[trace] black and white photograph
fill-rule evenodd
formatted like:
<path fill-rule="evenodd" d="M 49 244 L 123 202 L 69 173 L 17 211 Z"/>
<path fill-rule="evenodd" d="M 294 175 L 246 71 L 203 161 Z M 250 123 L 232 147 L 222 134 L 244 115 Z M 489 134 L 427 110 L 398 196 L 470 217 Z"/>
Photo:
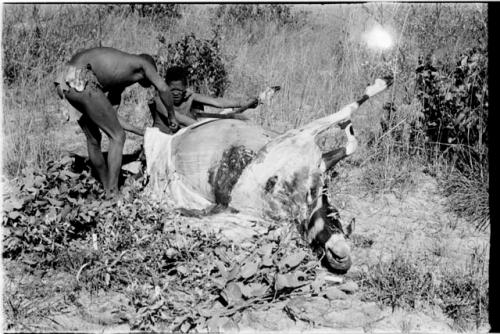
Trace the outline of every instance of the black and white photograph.
<path fill-rule="evenodd" d="M 2 273 L 2 333 L 130 333 L 487 333 L 495 329 L 490 300 L 490 191 L 489 112 L 488 3 L 468 2 L 206 2 L 93 2 L 3 3 L 2 8 Z"/>

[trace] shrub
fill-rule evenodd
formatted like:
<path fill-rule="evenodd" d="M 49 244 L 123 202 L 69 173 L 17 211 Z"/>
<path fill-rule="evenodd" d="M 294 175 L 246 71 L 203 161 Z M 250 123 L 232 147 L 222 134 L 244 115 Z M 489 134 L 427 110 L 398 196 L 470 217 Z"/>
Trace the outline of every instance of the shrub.
<path fill-rule="evenodd" d="M 176 42 L 165 45 L 166 41 L 162 35 L 158 39 L 163 45 L 158 54 L 157 63 L 160 74 L 164 76 L 168 67 L 173 66 L 179 66 L 183 67 L 187 70 L 189 83 L 196 91 L 207 94 L 218 96 L 222 96 L 228 86 L 228 74 L 224 65 L 218 42 L 214 39 L 199 39 L 193 33 L 185 36 Z"/>
<path fill-rule="evenodd" d="M 22 262 L 42 272 L 42 276 L 50 273 L 49 268 L 75 276 L 74 285 L 92 292 L 99 290 L 119 291 L 129 298 L 133 311 L 126 315 L 133 329 L 175 332 L 182 326 L 184 332 L 193 327 L 206 328 L 209 320 L 237 314 L 251 307 L 262 307 L 262 302 L 278 303 L 291 296 L 311 296 L 325 286 L 326 280 L 318 276 L 320 283 L 314 287 L 319 262 L 310 250 L 305 250 L 304 240 L 295 234 L 295 227 L 282 222 L 278 228 L 272 226 L 259 238 L 240 245 L 221 238 L 221 234 L 206 230 L 201 226 L 179 218 L 178 212 L 167 205 L 151 199 L 138 182 L 130 184 L 121 189 L 123 197 L 113 201 L 101 201 L 102 189 L 85 169 L 81 174 L 74 173 L 71 158 L 58 163 L 52 162 L 50 168 L 43 173 L 28 171 L 20 181 L 24 184 L 19 191 L 19 198 L 4 201 L 4 242 L 4 258 L 10 258 L 17 269 Z M 12 326 L 21 321 L 29 321 L 22 316 L 8 312 L 8 323 Z M 77 234 L 76 224 L 82 225 L 86 233 Z"/>
<path fill-rule="evenodd" d="M 486 122 L 488 115 L 487 55 L 485 50 L 477 49 L 469 49 L 462 54 L 452 73 L 447 73 L 433 65 L 430 57 L 421 60 L 416 70 L 417 78 L 417 97 L 422 104 L 424 116 L 424 129 L 428 137 L 428 141 L 439 145 L 440 149 L 451 156 L 457 155 L 456 164 L 460 171 L 474 171 L 487 165 L 487 131 Z"/>
<path fill-rule="evenodd" d="M 93 225 L 98 214 L 100 201 L 96 200 L 85 201 L 84 198 L 97 199 L 103 194 L 103 189 L 95 178 L 88 177 L 91 170 L 85 170 L 80 174 L 73 173 L 71 169 L 72 160 L 68 158 L 58 162 L 50 162 L 47 170 L 42 173 L 29 168 L 23 170 L 23 183 L 19 190 L 19 194 L 5 201 L 4 208 L 3 225 L 5 229 L 3 255 L 12 258 L 20 257 L 26 263 L 52 264 L 58 260 L 56 255 L 67 247 L 70 239 L 77 236 L 78 231 L 86 230 Z M 86 201 L 88 205 L 84 205 Z"/>

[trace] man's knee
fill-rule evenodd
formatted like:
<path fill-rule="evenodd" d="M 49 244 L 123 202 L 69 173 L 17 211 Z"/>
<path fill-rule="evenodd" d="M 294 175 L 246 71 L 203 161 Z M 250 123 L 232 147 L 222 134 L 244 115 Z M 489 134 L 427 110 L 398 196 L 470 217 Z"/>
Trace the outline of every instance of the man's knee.
<path fill-rule="evenodd" d="M 110 141 L 119 145 L 123 146 L 125 142 L 126 136 L 125 132 L 123 129 L 119 129 L 110 135 Z"/>
<path fill-rule="evenodd" d="M 97 138 L 93 136 L 87 136 L 87 141 L 89 145 L 95 148 L 101 149 L 101 138 L 99 135 Z"/>

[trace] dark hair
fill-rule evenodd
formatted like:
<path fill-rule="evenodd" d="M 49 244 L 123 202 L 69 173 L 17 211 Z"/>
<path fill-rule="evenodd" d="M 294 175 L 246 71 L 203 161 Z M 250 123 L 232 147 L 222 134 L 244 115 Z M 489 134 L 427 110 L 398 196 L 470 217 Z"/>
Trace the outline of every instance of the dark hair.
<path fill-rule="evenodd" d="M 155 70 L 157 70 L 156 64 L 154 59 L 151 55 L 147 54 L 139 54 L 139 57 L 143 58 L 145 60 L 149 63 L 154 66 Z"/>
<path fill-rule="evenodd" d="M 177 66 L 173 66 L 169 68 L 168 68 L 166 72 L 165 80 L 168 84 L 172 82 L 173 81 L 182 81 L 183 84 L 187 85 L 187 72 L 183 67 Z"/>

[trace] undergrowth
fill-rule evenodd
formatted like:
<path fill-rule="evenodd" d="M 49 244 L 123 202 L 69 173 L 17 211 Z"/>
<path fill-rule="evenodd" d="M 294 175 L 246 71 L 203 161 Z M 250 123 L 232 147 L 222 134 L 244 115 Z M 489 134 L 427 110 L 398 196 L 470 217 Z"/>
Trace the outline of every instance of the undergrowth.
<path fill-rule="evenodd" d="M 465 265 L 460 267 L 454 266 L 449 267 L 443 266 L 437 269 L 426 256 L 415 257 L 400 253 L 393 254 L 389 260 L 372 265 L 363 271 L 361 282 L 364 292 L 364 297 L 368 300 L 376 301 L 395 309 L 400 308 L 412 310 L 425 310 L 431 307 L 439 307 L 453 322 L 453 329 L 461 331 L 477 330 L 488 321 L 488 285 L 487 266 L 486 262 L 488 247 L 476 247 L 471 254 Z"/>
<path fill-rule="evenodd" d="M 119 292 L 126 296 L 132 309 L 126 316 L 132 328 L 140 330 L 171 331 L 206 328 L 209 320 L 213 323 L 249 309 L 272 304 L 290 296 L 320 294 L 329 285 L 316 275 L 321 263 L 298 235 L 294 227 L 284 222 L 277 227 L 271 225 L 267 232 L 249 244 L 236 245 L 216 234 L 189 224 L 174 210 L 147 197 L 142 181 L 128 179 L 122 190 L 123 195 L 118 201 L 106 201 L 102 198 L 103 190 L 87 169 L 78 173 L 74 172 L 74 159 L 68 158 L 54 163 L 44 173 L 28 170 L 19 185 L 4 201 L 4 258 L 26 265 L 32 271 L 48 272 L 53 271 L 69 274 L 74 289 L 97 292 L 101 290 Z M 22 317 L 15 305 L 17 296 L 11 293 L 6 301 L 8 323 L 14 326 L 15 320 Z M 40 312 L 26 312 L 25 316 L 42 316 Z"/>

